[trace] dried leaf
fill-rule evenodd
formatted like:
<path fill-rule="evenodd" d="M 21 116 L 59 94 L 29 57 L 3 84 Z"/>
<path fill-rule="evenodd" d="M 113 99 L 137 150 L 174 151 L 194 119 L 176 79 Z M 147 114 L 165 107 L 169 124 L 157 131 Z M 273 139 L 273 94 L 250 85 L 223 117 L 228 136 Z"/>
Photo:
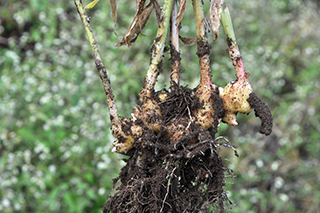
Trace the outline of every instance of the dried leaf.
<path fill-rule="evenodd" d="M 179 12 L 176 19 L 176 26 L 179 26 L 182 20 L 187 8 L 186 5 L 186 0 L 182 0 L 180 4 Z"/>
<path fill-rule="evenodd" d="M 117 35 L 116 31 L 115 31 L 117 23 L 117 13 L 116 0 L 109 0 L 111 6 L 113 21 L 114 19 L 114 33 Z"/>
<path fill-rule="evenodd" d="M 95 0 L 85 6 L 86 9 L 90 9 L 94 7 L 97 3 L 99 0 Z"/>
<path fill-rule="evenodd" d="M 137 5 L 137 11 L 135 16 L 140 16 L 143 11 L 146 0 L 138 0 Z M 142 30 L 141 21 L 139 21 L 140 29 L 141 30 Z"/>
<path fill-rule="evenodd" d="M 192 45 L 196 44 L 197 40 L 198 39 L 192 38 L 190 38 L 179 36 L 180 40 L 186 45 L 188 46 L 192 46 Z"/>
<path fill-rule="evenodd" d="M 121 42 L 117 43 L 116 46 L 121 46 L 125 45 L 129 47 L 134 43 L 141 31 L 145 25 L 149 18 L 153 8 L 153 4 L 150 2 L 143 10 L 139 16 L 137 13 L 139 12 L 136 13 L 135 17 L 133 21 L 129 27 L 126 33 Z"/>
<path fill-rule="evenodd" d="M 205 31 L 205 32 L 210 33 L 210 22 L 205 16 L 203 20 L 203 24 Z"/>
<path fill-rule="evenodd" d="M 210 20 L 213 33 L 214 37 L 214 41 L 215 40 L 218 38 L 219 34 L 220 21 L 221 9 L 221 5 L 223 4 L 224 0 L 211 0 L 210 11 Z"/>

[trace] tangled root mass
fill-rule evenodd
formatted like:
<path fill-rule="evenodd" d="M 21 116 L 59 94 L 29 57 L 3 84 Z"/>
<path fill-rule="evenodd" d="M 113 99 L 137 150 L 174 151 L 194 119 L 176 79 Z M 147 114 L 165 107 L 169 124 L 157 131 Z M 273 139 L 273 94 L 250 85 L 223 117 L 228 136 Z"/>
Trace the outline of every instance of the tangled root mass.
<path fill-rule="evenodd" d="M 217 125 L 209 129 L 203 129 L 198 125 L 193 122 L 188 125 L 189 133 L 182 136 L 179 140 L 174 143 L 170 142 L 170 135 L 163 134 L 166 127 L 173 119 L 178 121 L 186 117 L 192 116 L 193 109 L 200 107 L 197 99 L 192 97 L 192 90 L 185 87 L 175 85 L 170 92 L 163 90 L 162 93 L 167 93 L 168 97 L 165 102 L 159 104 L 162 110 L 163 122 L 162 127 L 159 132 L 151 129 L 146 129 L 140 139 L 140 143 L 134 143 L 132 149 L 126 154 L 130 157 L 125 160 L 126 164 L 121 170 L 118 178 L 114 179 L 114 186 L 119 180 L 121 184 L 116 190 L 115 194 L 109 198 L 103 209 L 103 213 L 112 212 L 198 212 L 202 210 L 207 210 L 210 206 L 224 210 L 226 202 L 231 204 L 224 189 L 226 176 L 232 175 L 232 171 L 223 164 L 223 160 L 219 155 L 217 149 L 218 144 L 215 140 L 215 135 L 217 131 Z M 215 102 L 216 117 L 217 121 L 223 117 L 223 105 L 222 100 Z"/>

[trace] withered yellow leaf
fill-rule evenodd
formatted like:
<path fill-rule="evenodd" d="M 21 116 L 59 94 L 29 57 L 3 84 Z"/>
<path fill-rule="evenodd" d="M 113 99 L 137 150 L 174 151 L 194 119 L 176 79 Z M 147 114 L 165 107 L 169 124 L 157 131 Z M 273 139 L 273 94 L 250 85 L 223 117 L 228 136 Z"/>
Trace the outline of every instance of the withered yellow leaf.
<path fill-rule="evenodd" d="M 176 19 L 176 25 L 179 26 L 185 13 L 187 8 L 186 5 L 186 0 L 182 0 L 180 4 L 179 12 Z"/>

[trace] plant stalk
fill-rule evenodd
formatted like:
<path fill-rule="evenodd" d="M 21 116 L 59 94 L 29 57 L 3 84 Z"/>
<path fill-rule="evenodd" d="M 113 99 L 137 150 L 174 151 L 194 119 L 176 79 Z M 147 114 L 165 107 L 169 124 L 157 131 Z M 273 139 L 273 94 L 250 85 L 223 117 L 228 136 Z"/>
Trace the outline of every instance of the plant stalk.
<path fill-rule="evenodd" d="M 244 66 L 242 62 L 242 59 L 240 53 L 239 48 L 237 44 L 235 35 L 231 18 L 230 13 L 227 7 L 226 7 L 222 10 L 221 15 L 221 22 L 227 37 L 227 43 L 229 51 L 229 54 L 236 72 L 237 79 L 246 78 L 251 74 L 245 72 Z"/>
<path fill-rule="evenodd" d="M 208 42 L 206 30 L 204 25 L 205 19 L 202 0 L 192 0 L 193 4 L 195 17 L 197 36 L 197 54 L 199 58 L 200 68 L 200 74 L 201 78 L 199 86 L 207 86 L 211 85 L 211 81 L 212 77 L 211 72 L 209 54 L 210 56 L 210 48 L 211 48 Z"/>
<path fill-rule="evenodd" d="M 95 38 L 91 27 L 89 21 L 89 19 L 85 10 L 82 4 L 82 0 L 74 0 L 74 2 L 77 8 L 79 14 L 87 35 L 93 54 L 94 59 L 98 73 L 104 88 L 107 98 L 107 102 L 109 109 L 110 118 L 112 123 L 112 130 L 116 129 L 121 128 L 119 120 L 119 118 L 116 105 L 109 78 L 108 77 L 107 72 L 98 48 L 96 39 Z"/>
<path fill-rule="evenodd" d="M 180 67 L 181 59 L 180 55 L 179 38 L 179 23 L 177 23 L 177 0 L 174 0 L 173 5 L 171 17 L 171 21 L 170 38 L 170 43 L 171 61 L 171 65 L 172 69 L 170 77 L 171 79 L 171 86 L 175 85 L 173 84 L 178 84 L 179 86 L 180 71 Z"/>
<path fill-rule="evenodd" d="M 163 9 L 164 13 L 160 19 L 160 21 L 158 29 L 155 40 L 151 47 L 151 55 L 150 64 L 144 81 L 144 85 L 143 88 L 140 93 L 140 99 L 143 100 L 145 96 L 146 97 L 151 97 L 154 91 L 154 87 L 162 65 L 162 60 L 163 52 L 167 36 L 169 29 L 170 23 L 169 23 L 171 15 L 173 0 L 165 0 L 164 3 Z"/>

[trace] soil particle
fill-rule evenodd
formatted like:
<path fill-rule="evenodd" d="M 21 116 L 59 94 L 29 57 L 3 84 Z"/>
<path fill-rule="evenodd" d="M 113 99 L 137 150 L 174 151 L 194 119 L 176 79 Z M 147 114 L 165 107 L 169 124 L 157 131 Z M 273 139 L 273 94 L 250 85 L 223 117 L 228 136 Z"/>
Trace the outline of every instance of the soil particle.
<path fill-rule="evenodd" d="M 110 120 L 113 121 L 114 117 L 115 116 L 110 115 Z"/>
<path fill-rule="evenodd" d="M 122 123 L 121 128 L 122 126 L 122 130 L 127 136 L 127 134 L 131 134 L 131 129 L 132 123 L 128 120 L 124 120 L 126 121 Z"/>
<path fill-rule="evenodd" d="M 158 63 L 157 68 L 158 73 L 162 73 L 163 69 L 163 61 L 162 60 Z"/>
<path fill-rule="evenodd" d="M 175 64 L 176 61 L 181 61 L 181 59 L 180 54 L 172 44 L 170 44 L 170 48 L 171 60 L 171 64 Z"/>
<path fill-rule="evenodd" d="M 219 119 L 223 118 L 225 114 L 225 109 L 223 107 L 223 99 L 219 97 L 220 96 L 212 92 L 211 97 L 211 98 L 215 100 L 215 104 L 213 105 L 214 113 L 214 128 L 212 128 L 213 130 L 211 134 L 214 135 L 218 132 L 218 129 Z"/>
<path fill-rule="evenodd" d="M 204 56 L 205 55 L 209 55 L 210 53 L 210 51 L 211 47 L 207 41 L 205 41 L 199 40 L 201 41 L 197 41 L 198 47 L 198 49 L 196 54 L 197 54 L 199 58 Z"/>
<path fill-rule="evenodd" d="M 140 119 L 137 119 L 135 122 L 136 125 L 142 125 L 143 123 L 144 122 Z"/>
<path fill-rule="evenodd" d="M 227 45 L 230 46 L 232 45 L 233 41 L 228 35 L 226 41 L 227 41 Z"/>
<path fill-rule="evenodd" d="M 249 96 L 248 100 L 247 100 L 250 105 L 254 110 L 255 112 L 255 116 L 260 118 L 261 122 L 260 130 L 259 131 L 261 134 L 270 135 L 272 131 L 273 122 L 273 118 L 271 113 L 269 109 L 265 103 L 254 93 L 251 93 Z"/>
<path fill-rule="evenodd" d="M 151 51 L 150 58 L 150 64 L 152 60 L 153 59 L 155 54 L 156 54 L 156 48 L 155 43 L 153 43 L 150 48 L 150 53 Z"/>
<path fill-rule="evenodd" d="M 161 40 L 162 36 L 161 34 L 160 36 L 159 36 L 155 38 L 155 42 L 159 42 Z"/>

